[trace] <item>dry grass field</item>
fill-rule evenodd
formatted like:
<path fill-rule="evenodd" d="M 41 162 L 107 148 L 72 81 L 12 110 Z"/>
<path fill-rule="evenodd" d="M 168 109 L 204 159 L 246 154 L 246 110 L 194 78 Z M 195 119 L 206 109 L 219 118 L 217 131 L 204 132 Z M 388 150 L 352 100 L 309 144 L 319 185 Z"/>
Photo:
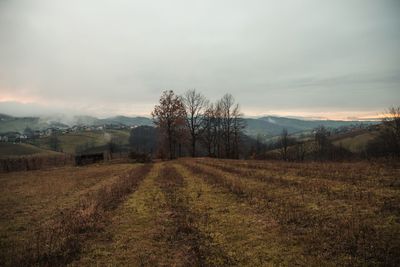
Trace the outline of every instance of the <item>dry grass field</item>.
<path fill-rule="evenodd" d="M 43 149 L 29 144 L 19 143 L 21 144 L 5 143 L 0 143 L 0 158 L 5 158 L 16 157 L 34 155 L 36 156 L 41 155 L 39 156 L 46 155 L 59 155 L 60 153 L 54 151 Z"/>
<path fill-rule="evenodd" d="M 293 163 L 266 161 L 221 160 L 198 158 L 146 164 L 101 164 L 82 167 L 66 167 L 48 170 L 0 174 L 0 265 L 145 266 L 315 266 L 399 266 L 400 259 L 400 171 L 398 167 L 364 162 L 356 163 Z"/>

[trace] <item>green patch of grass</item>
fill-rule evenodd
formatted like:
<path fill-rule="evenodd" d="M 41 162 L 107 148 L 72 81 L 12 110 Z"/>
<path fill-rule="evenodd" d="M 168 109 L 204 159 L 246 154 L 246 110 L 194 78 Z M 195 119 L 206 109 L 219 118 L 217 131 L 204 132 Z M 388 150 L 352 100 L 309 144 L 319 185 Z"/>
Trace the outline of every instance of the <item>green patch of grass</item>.
<path fill-rule="evenodd" d="M 129 136 L 129 130 L 108 130 L 106 131 L 92 131 L 77 133 L 72 133 L 62 134 L 58 135 L 61 150 L 64 152 L 74 154 L 79 147 L 84 147 L 88 148 L 104 146 L 111 138 L 115 143 L 124 145 L 128 144 Z M 51 149 L 49 143 L 50 137 L 45 137 L 33 141 L 33 145 L 37 146 L 44 149 Z"/>
<path fill-rule="evenodd" d="M 59 154 L 59 153 L 34 146 L 30 144 L 20 143 L 15 144 L 11 143 L 0 143 L 0 157 L 6 158 L 7 157 L 23 156 L 34 155 L 55 155 Z"/>

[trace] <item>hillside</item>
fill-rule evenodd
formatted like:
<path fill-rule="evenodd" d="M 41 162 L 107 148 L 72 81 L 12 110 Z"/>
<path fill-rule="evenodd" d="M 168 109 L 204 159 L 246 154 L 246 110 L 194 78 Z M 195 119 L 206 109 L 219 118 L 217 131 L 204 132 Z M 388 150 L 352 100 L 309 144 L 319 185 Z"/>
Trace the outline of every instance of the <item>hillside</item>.
<path fill-rule="evenodd" d="M 75 133 L 71 133 L 59 135 L 58 138 L 60 143 L 60 147 L 63 152 L 74 154 L 78 149 L 85 150 L 91 148 L 104 146 L 112 138 L 115 143 L 120 144 L 127 144 L 129 137 L 129 130 L 107 130 L 106 132 L 98 131 Z M 46 138 L 41 138 L 34 141 L 34 145 L 44 149 L 50 149 L 49 144 L 49 137 L 44 137 Z"/>
<path fill-rule="evenodd" d="M 69 120 L 61 118 L 16 117 L 2 114 L 0 117 L 0 133 L 15 131 L 16 132 L 22 132 L 27 126 L 34 130 L 45 129 L 50 127 L 65 128 L 74 125 L 98 126 L 103 125 L 123 125 L 128 126 L 135 125 L 140 126 L 145 125 L 152 126 L 154 125 L 151 119 L 146 117 L 136 117 L 118 116 L 101 119 L 91 116 L 75 116 Z M 244 119 L 247 126 L 245 132 L 248 136 L 255 137 L 260 134 L 266 140 L 273 140 L 273 138 L 281 133 L 283 129 L 287 129 L 290 134 L 299 137 L 303 134 L 309 134 L 315 128 L 322 125 L 328 128 L 336 128 L 345 126 L 358 125 L 362 123 L 370 125 L 378 123 L 375 121 L 346 121 L 324 120 L 307 120 L 291 118 L 271 116 L 257 118 L 246 118 Z"/>
<path fill-rule="evenodd" d="M 128 126 L 135 125 L 139 126 L 144 125 L 153 125 L 153 121 L 149 118 L 143 117 L 134 117 L 118 116 L 102 119 L 90 116 L 75 116 L 71 119 L 66 119 L 68 118 L 53 116 L 55 117 L 16 117 L 4 114 L 0 114 L 0 133 L 11 132 L 23 132 L 25 128 L 29 127 L 34 130 L 41 130 L 53 127 L 60 128 L 67 128 L 74 125 L 83 125 L 90 126 L 111 125 L 109 124 L 118 125 L 124 125 Z"/>
<path fill-rule="evenodd" d="M 117 116 L 101 119 L 95 117 L 89 116 L 75 116 L 73 120 L 74 123 L 78 125 L 87 125 L 91 126 L 110 125 L 110 124 L 117 125 L 124 125 L 128 126 L 133 125 L 139 125 L 137 126 L 148 125 L 150 126 L 154 124 L 153 123 L 151 119 L 144 117 L 133 117 L 121 116 Z"/>
<path fill-rule="evenodd" d="M 331 135 L 329 138 L 332 144 L 338 148 L 343 148 L 353 153 L 357 154 L 361 154 L 366 151 L 367 146 L 369 142 L 378 136 L 380 127 L 378 126 L 373 126 L 366 129 L 357 129 L 347 133 Z M 307 153 L 305 154 L 311 154 L 315 152 L 316 146 L 315 141 L 313 137 L 305 140 L 304 146 Z M 268 150 L 267 155 L 271 158 L 280 158 L 281 149 L 277 148 L 277 149 Z M 288 148 L 288 153 L 293 156 L 296 152 L 296 146 L 291 144 Z M 275 137 L 275 142 L 280 137 Z"/>
<path fill-rule="evenodd" d="M 28 127 L 34 130 L 37 130 L 47 128 L 51 126 L 50 124 L 42 120 L 38 117 L 15 117 L 3 114 L 0 114 L 0 133 L 9 132 L 22 132 L 24 129 Z"/>
<path fill-rule="evenodd" d="M 60 153 L 56 152 L 37 147 L 29 144 L 22 144 L 24 143 L 19 144 L 5 143 L 0 143 L 0 158 L 5 157 L 21 156 L 34 155 L 55 155 Z"/>
<path fill-rule="evenodd" d="M 366 148 L 368 143 L 369 142 L 375 138 L 378 134 L 379 133 L 377 129 L 363 129 L 361 130 L 355 131 L 348 133 L 340 135 L 333 136 L 331 139 L 332 143 L 337 146 L 340 146 L 354 153 L 359 153 L 364 152 Z"/>
<path fill-rule="evenodd" d="M 269 116 L 265 117 L 258 118 L 256 119 L 246 118 L 245 121 L 247 125 L 246 132 L 249 135 L 254 137 L 260 134 L 266 137 L 272 137 L 280 134 L 283 129 L 288 129 L 289 134 L 302 133 L 308 133 L 317 127 L 322 125 L 328 128 L 335 128 L 354 125 L 365 124 L 370 125 L 379 123 L 375 121 L 351 121 L 329 120 L 310 120 L 290 118 L 285 117 Z"/>
<path fill-rule="evenodd" d="M 153 126 L 153 124 L 152 120 L 146 117 L 136 117 L 118 116 L 99 120 L 103 124 L 113 124 L 132 125 L 136 125 L 145 126 L 143 125 L 149 126 Z"/>

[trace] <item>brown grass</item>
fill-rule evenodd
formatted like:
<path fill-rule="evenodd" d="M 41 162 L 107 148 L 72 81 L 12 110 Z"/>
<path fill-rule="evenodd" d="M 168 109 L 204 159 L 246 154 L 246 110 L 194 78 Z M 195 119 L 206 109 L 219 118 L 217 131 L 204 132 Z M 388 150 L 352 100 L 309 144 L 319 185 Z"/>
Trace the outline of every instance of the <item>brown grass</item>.
<path fill-rule="evenodd" d="M 330 170 L 340 178 L 336 181 L 331 174 L 328 181 L 339 183 L 334 186 L 330 184 L 323 187 L 317 182 L 326 183 L 326 176 L 318 180 L 313 174 L 314 181 L 303 180 L 296 177 L 278 177 L 267 177 L 263 179 L 262 172 L 255 174 L 250 168 L 246 170 L 213 161 L 201 160 L 195 165 L 189 161 L 184 163 L 195 173 L 201 173 L 206 181 L 212 184 L 225 187 L 238 196 L 244 198 L 256 208 L 260 210 L 272 210 L 275 218 L 282 226 L 308 248 L 307 253 L 320 257 L 324 260 L 333 260 L 342 265 L 363 265 L 369 263 L 394 266 L 399 262 L 400 238 L 399 240 L 400 229 L 398 221 L 399 209 L 399 202 L 400 198 L 398 190 L 389 185 L 385 188 L 378 178 L 375 187 L 371 187 L 372 177 L 365 177 L 366 184 L 359 192 L 355 191 L 357 187 L 344 178 L 350 170 L 357 171 L 356 167 L 340 169 L 341 165 L 330 164 Z M 288 163 L 287 165 L 280 163 L 278 173 L 283 174 L 286 169 L 288 173 L 301 172 L 301 169 L 310 166 Z M 269 163 L 264 166 L 258 163 L 257 169 L 267 171 Z M 341 193 L 333 194 L 334 190 L 346 192 L 344 198 Z M 247 163 L 237 161 L 237 167 Z M 360 177 L 357 184 L 364 184 Z M 368 186 L 368 192 L 363 191 Z M 277 167 L 273 166 L 273 173 Z M 263 173 L 268 176 L 268 171 Z M 352 175 L 358 177 L 357 173 Z M 359 173 L 364 173 L 361 169 Z"/>
<path fill-rule="evenodd" d="M 27 171 L 38 170 L 48 168 L 61 167 L 59 166 L 72 165 L 74 162 L 72 155 L 57 153 L 53 153 L 57 155 L 47 155 L 35 156 L 37 155 L 29 156 L 2 158 L 0 158 L 0 173 L 2 172 Z"/>
<path fill-rule="evenodd" d="M 82 265 L 177 266 L 286 266 L 290 265 L 313 266 L 398 266 L 400 262 L 400 170 L 394 166 L 367 162 L 347 163 L 300 163 L 265 161 L 221 160 L 200 158 L 164 162 L 151 165 L 138 165 L 131 171 L 132 165 L 119 163 L 103 164 L 81 167 L 64 167 L 59 169 L 0 174 L 1 247 L 1 265 Z"/>
<path fill-rule="evenodd" d="M 182 189 L 185 185 L 183 176 L 172 167 L 168 166 L 163 169 L 158 177 L 158 183 L 162 192 L 164 192 L 166 201 L 165 206 L 165 215 L 160 220 L 160 224 L 163 228 L 160 232 L 159 238 L 166 240 L 168 245 L 174 253 L 170 254 L 171 262 L 168 263 L 164 262 L 158 263 L 158 265 L 176 266 L 210 266 L 208 260 L 212 254 L 214 258 L 217 253 L 220 262 L 224 265 L 232 265 L 234 262 L 217 247 L 212 245 L 210 237 L 201 232 L 198 228 L 198 221 L 201 217 L 200 214 L 196 214 L 191 211 L 189 205 L 188 197 Z"/>
<path fill-rule="evenodd" d="M 137 188 L 139 183 L 150 170 L 150 165 L 145 165 L 122 175 L 116 177 L 110 182 L 96 190 L 91 190 L 80 197 L 78 204 L 69 208 L 61 209 L 52 215 L 51 219 L 39 226 L 21 242 L 16 242 L 10 241 L 7 247 L 2 247 L 1 254 L 2 265 L 22 266 L 41 265 L 58 265 L 67 263 L 73 259 L 79 253 L 82 243 L 93 233 L 101 228 L 105 222 L 106 217 L 105 213 L 114 208 L 122 201 L 125 196 Z"/>

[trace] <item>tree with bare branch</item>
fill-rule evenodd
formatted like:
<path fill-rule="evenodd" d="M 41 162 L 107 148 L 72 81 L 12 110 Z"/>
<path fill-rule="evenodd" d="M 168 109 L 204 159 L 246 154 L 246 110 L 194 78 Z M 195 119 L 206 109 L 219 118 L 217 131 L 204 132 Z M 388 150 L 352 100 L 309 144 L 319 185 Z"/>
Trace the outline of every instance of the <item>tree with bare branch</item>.
<path fill-rule="evenodd" d="M 386 114 L 383 118 L 382 120 L 383 124 L 383 129 L 382 136 L 388 148 L 388 152 L 394 157 L 400 157 L 400 106 L 398 107 L 392 107 L 387 110 Z"/>
<path fill-rule="evenodd" d="M 244 128 L 245 130 L 246 125 L 245 121 L 243 119 L 243 115 L 240 110 L 239 104 L 236 104 L 233 110 L 232 116 L 233 118 L 233 140 L 232 153 L 232 157 L 237 158 L 239 158 L 239 152 L 241 138 L 243 134 Z"/>
<path fill-rule="evenodd" d="M 196 157 L 196 146 L 199 137 L 203 130 L 202 126 L 205 119 L 204 113 L 207 108 L 208 104 L 208 100 L 200 93 L 196 92 L 196 90 L 188 90 L 182 97 L 182 102 L 185 108 L 185 112 L 186 124 L 190 134 L 191 152 L 192 157 Z"/>
<path fill-rule="evenodd" d="M 232 95 L 230 94 L 226 94 L 221 98 L 220 103 L 222 110 L 221 124 L 222 126 L 222 135 L 224 140 L 225 156 L 226 157 L 230 158 L 231 156 L 232 149 L 231 148 L 232 134 L 233 128 L 233 115 L 234 99 Z"/>
<path fill-rule="evenodd" d="M 159 105 L 156 105 L 152 113 L 153 121 L 158 128 L 160 129 L 159 133 L 161 133 L 163 138 L 164 143 L 166 143 L 169 157 L 171 159 L 175 158 L 176 153 L 176 145 L 178 144 L 180 149 L 181 140 L 179 140 L 185 121 L 185 109 L 180 97 L 174 94 L 175 93 L 171 90 L 167 91 L 164 91 L 159 101 Z"/>
<path fill-rule="evenodd" d="M 282 131 L 282 132 L 279 139 L 280 151 L 282 158 L 282 160 L 287 161 L 288 159 L 287 153 L 289 144 L 289 136 L 288 132 L 286 128 L 285 127 Z"/>

